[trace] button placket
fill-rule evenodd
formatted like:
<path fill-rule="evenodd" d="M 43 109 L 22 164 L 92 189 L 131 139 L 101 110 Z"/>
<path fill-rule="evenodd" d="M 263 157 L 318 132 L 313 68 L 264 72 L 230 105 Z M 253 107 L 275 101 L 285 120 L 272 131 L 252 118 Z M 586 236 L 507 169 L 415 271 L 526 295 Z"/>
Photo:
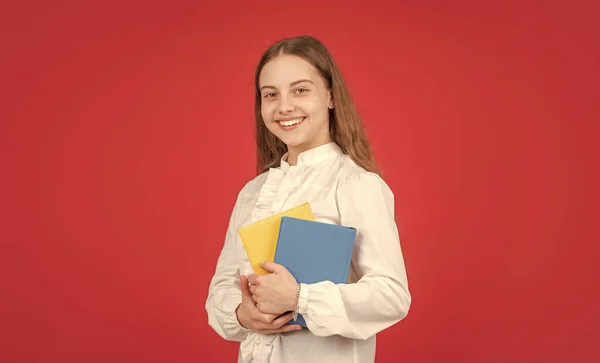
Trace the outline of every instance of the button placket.
<path fill-rule="evenodd" d="M 296 169 L 290 168 L 283 178 L 281 183 L 278 189 L 272 204 L 271 209 L 272 214 L 275 214 L 281 212 L 284 205 L 292 191 L 295 189 L 296 179 Z"/>
<path fill-rule="evenodd" d="M 253 361 L 260 361 L 262 356 L 261 351 L 262 351 L 261 342 L 259 338 L 256 338 L 254 342 L 254 348 L 252 354 Z"/>
<path fill-rule="evenodd" d="M 258 337 L 255 341 L 255 346 L 252 354 L 253 362 L 262 363 L 268 363 L 273 349 L 273 344 L 269 343 L 261 344 L 263 343 Z"/>
<path fill-rule="evenodd" d="M 262 362 L 267 363 L 272 353 L 273 348 L 273 344 L 269 343 L 267 343 L 262 350 Z"/>

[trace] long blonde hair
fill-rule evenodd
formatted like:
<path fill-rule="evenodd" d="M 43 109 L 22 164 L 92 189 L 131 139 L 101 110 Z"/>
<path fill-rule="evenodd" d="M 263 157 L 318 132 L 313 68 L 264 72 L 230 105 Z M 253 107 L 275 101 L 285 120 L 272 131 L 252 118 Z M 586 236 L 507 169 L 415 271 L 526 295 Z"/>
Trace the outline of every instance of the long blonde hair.
<path fill-rule="evenodd" d="M 279 55 L 292 55 L 300 57 L 311 64 L 319 71 L 332 95 L 335 107 L 329 110 L 330 130 L 331 140 L 338 144 L 344 153 L 350 156 L 355 163 L 367 170 L 382 175 L 375 162 L 361 118 L 356 108 L 340 71 L 328 49 L 318 40 L 310 36 L 299 36 L 284 39 L 270 46 L 261 57 L 255 72 L 255 108 L 257 159 L 257 173 L 261 174 L 270 168 L 278 166 L 282 157 L 287 151 L 286 145 L 268 130 L 264 123 L 261 112 L 261 105 L 262 99 L 260 91 L 259 78 L 263 67 L 271 60 Z"/>

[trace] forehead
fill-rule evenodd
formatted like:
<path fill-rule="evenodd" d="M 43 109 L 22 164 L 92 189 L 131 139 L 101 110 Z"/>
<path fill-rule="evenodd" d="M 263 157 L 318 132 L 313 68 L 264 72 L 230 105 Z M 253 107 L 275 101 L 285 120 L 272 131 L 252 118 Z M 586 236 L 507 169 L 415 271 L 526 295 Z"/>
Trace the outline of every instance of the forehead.
<path fill-rule="evenodd" d="M 280 55 L 268 62 L 262 69 L 259 79 L 259 86 L 270 85 L 280 88 L 288 86 L 291 83 L 300 79 L 308 79 L 314 82 L 315 84 L 321 81 L 319 73 L 315 67 L 300 57 L 289 55 Z"/>

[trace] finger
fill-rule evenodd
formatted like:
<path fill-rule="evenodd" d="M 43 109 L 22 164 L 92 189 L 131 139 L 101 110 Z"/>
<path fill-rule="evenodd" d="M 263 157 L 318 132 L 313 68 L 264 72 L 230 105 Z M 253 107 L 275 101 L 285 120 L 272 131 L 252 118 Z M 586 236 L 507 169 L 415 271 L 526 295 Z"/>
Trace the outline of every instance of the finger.
<path fill-rule="evenodd" d="M 256 309 L 252 309 L 251 313 L 250 314 L 251 319 L 258 323 L 265 324 L 270 324 L 277 316 L 275 315 L 262 313 L 257 307 Z M 271 327 L 266 327 L 269 328 Z"/>
<path fill-rule="evenodd" d="M 287 325 L 283 327 L 276 329 L 269 329 L 259 330 L 258 332 L 262 334 L 268 335 L 282 333 L 294 331 L 298 331 L 302 329 L 301 325 L 295 324 L 291 325 Z"/>
<path fill-rule="evenodd" d="M 281 316 L 275 319 L 271 324 L 273 327 L 278 328 L 282 327 L 284 325 L 288 322 L 292 320 L 293 316 L 293 313 L 288 313 L 286 314 Z"/>
<path fill-rule="evenodd" d="M 256 274 L 251 274 L 253 275 L 248 276 L 248 280 L 250 284 L 255 285 L 257 285 L 259 283 L 259 279 L 260 275 Z"/>
<path fill-rule="evenodd" d="M 260 267 L 269 272 L 277 273 L 281 273 L 288 270 L 284 267 L 285 266 L 269 261 L 267 261 L 260 264 Z"/>
<path fill-rule="evenodd" d="M 248 279 L 244 276 L 240 276 L 240 286 L 242 294 L 242 298 L 245 299 L 252 300 L 252 295 L 250 292 L 248 284 Z"/>
<path fill-rule="evenodd" d="M 251 294 L 255 295 L 256 293 L 257 288 L 256 285 L 251 285 L 249 288 L 249 289 L 251 293 Z"/>
<path fill-rule="evenodd" d="M 288 322 L 292 320 L 292 313 L 287 313 L 287 314 L 280 316 L 268 314 L 264 314 L 266 319 L 261 320 L 261 318 L 253 319 L 256 317 L 251 315 L 253 325 L 255 329 L 266 330 L 275 330 L 280 328 L 284 326 Z"/>
<path fill-rule="evenodd" d="M 253 294 L 252 293 L 251 298 L 254 302 L 258 309 L 260 310 L 260 308 L 258 308 L 258 300 L 259 300 L 258 296 L 257 296 Z"/>

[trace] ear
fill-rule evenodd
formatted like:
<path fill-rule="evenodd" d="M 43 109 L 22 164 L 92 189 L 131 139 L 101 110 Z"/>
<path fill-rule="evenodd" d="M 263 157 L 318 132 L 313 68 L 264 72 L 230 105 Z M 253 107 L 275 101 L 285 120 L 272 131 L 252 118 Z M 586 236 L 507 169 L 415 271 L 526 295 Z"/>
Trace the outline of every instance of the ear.
<path fill-rule="evenodd" d="M 334 107 L 334 103 L 333 96 L 330 91 L 329 93 L 330 97 L 330 98 L 328 106 L 329 109 L 333 109 Z"/>

